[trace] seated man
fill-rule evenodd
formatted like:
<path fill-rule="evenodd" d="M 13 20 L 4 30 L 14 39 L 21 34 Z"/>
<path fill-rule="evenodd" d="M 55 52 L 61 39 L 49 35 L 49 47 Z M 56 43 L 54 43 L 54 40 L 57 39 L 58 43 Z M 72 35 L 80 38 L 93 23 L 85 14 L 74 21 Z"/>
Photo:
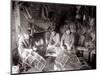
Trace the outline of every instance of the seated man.
<path fill-rule="evenodd" d="M 18 51 L 19 57 L 20 57 L 22 62 L 21 65 L 22 65 L 20 69 L 23 68 L 23 72 L 24 70 L 25 72 L 26 68 L 25 64 L 24 64 L 27 57 L 32 51 L 30 40 L 30 37 L 29 30 L 26 31 L 28 32 L 21 35 L 20 36 L 18 42 Z"/>
<path fill-rule="evenodd" d="M 51 27 L 49 39 L 47 45 L 47 54 L 48 52 L 52 54 L 51 55 L 53 54 L 55 56 L 57 54 L 60 40 L 60 36 L 59 33 L 56 32 L 55 27 Z"/>
<path fill-rule="evenodd" d="M 63 33 L 61 40 L 61 45 L 60 43 L 61 48 L 67 50 L 68 52 L 69 53 L 70 53 L 72 48 L 74 44 L 74 37 L 70 30 L 69 26 L 67 25 L 66 24 L 66 29 L 65 33 Z"/>
<path fill-rule="evenodd" d="M 25 58 L 27 54 L 24 54 L 25 51 L 28 51 L 25 53 L 31 52 L 33 50 L 30 48 L 30 44 L 29 39 L 30 38 L 28 34 L 25 33 L 21 36 L 20 37 L 18 43 L 18 51 L 21 58 Z"/>
<path fill-rule="evenodd" d="M 37 72 L 35 71 L 41 72 L 45 66 L 45 62 L 46 63 L 44 58 L 40 55 L 39 56 L 38 52 L 34 52 L 38 50 L 37 49 L 35 46 L 31 46 L 31 42 L 32 44 L 30 37 L 31 37 L 29 33 L 27 33 L 29 32 L 25 33 L 21 36 L 20 37 L 18 43 L 18 48 L 19 56 L 21 57 L 22 63 L 22 67 L 24 67 L 24 71 L 26 72 L 27 71 L 31 71 L 29 70 L 34 69 L 30 72 L 35 72 L 33 71 Z M 35 42 L 37 46 L 44 43 L 43 42 L 40 38 L 40 41 L 36 42 Z M 30 69 L 27 68 L 28 66 L 29 68 Z"/>

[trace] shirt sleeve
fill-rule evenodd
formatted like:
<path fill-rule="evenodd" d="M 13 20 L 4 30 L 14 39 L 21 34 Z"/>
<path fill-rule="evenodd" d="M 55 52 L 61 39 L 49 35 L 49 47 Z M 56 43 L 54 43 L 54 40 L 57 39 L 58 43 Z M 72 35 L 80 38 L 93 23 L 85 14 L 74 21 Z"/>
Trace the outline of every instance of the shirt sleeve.
<path fill-rule="evenodd" d="M 18 42 L 18 51 L 20 55 L 22 54 L 24 50 L 23 39 L 21 36 Z"/>

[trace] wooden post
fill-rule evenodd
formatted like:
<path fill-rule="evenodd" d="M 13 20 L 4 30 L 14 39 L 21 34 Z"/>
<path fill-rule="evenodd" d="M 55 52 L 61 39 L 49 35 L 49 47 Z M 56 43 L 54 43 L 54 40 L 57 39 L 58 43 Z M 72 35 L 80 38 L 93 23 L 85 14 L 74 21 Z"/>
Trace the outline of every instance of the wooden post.
<path fill-rule="evenodd" d="M 15 24 L 16 36 L 16 41 L 17 41 L 19 36 L 21 32 L 20 23 L 21 25 L 20 20 L 20 7 L 18 3 L 18 1 L 15 5 L 15 9 L 14 13 L 15 19 Z"/>

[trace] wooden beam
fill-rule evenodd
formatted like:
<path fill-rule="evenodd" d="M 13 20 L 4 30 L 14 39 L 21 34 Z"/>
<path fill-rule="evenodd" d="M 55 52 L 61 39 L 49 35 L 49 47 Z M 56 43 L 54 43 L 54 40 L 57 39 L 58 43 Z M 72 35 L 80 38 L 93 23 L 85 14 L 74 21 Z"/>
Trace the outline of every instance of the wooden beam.
<path fill-rule="evenodd" d="M 15 17 L 15 24 L 16 36 L 16 41 L 17 41 L 19 36 L 21 32 L 20 23 L 21 25 L 20 20 L 20 7 L 17 2 L 15 5 L 14 15 Z"/>

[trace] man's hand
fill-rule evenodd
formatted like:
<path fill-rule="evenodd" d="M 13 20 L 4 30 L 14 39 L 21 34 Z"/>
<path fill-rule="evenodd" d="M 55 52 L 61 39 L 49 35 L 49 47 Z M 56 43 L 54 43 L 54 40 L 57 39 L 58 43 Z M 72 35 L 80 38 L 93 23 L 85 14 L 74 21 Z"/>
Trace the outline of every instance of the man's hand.
<path fill-rule="evenodd" d="M 24 49 L 25 52 L 31 53 L 32 51 L 32 49 Z"/>
<path fill-rule="evenodd" d="M 34 50 L 32 51 L 37 51 L 37 49 L 34 45 L 32 49 Z"/>
<path fill-rule="evenodd" d="M 32 49 L 24 49 L 24 50 L 21 56 L 22 56 L 23 59 L 25 59 L 30 53 L 31 55 Z"/>

